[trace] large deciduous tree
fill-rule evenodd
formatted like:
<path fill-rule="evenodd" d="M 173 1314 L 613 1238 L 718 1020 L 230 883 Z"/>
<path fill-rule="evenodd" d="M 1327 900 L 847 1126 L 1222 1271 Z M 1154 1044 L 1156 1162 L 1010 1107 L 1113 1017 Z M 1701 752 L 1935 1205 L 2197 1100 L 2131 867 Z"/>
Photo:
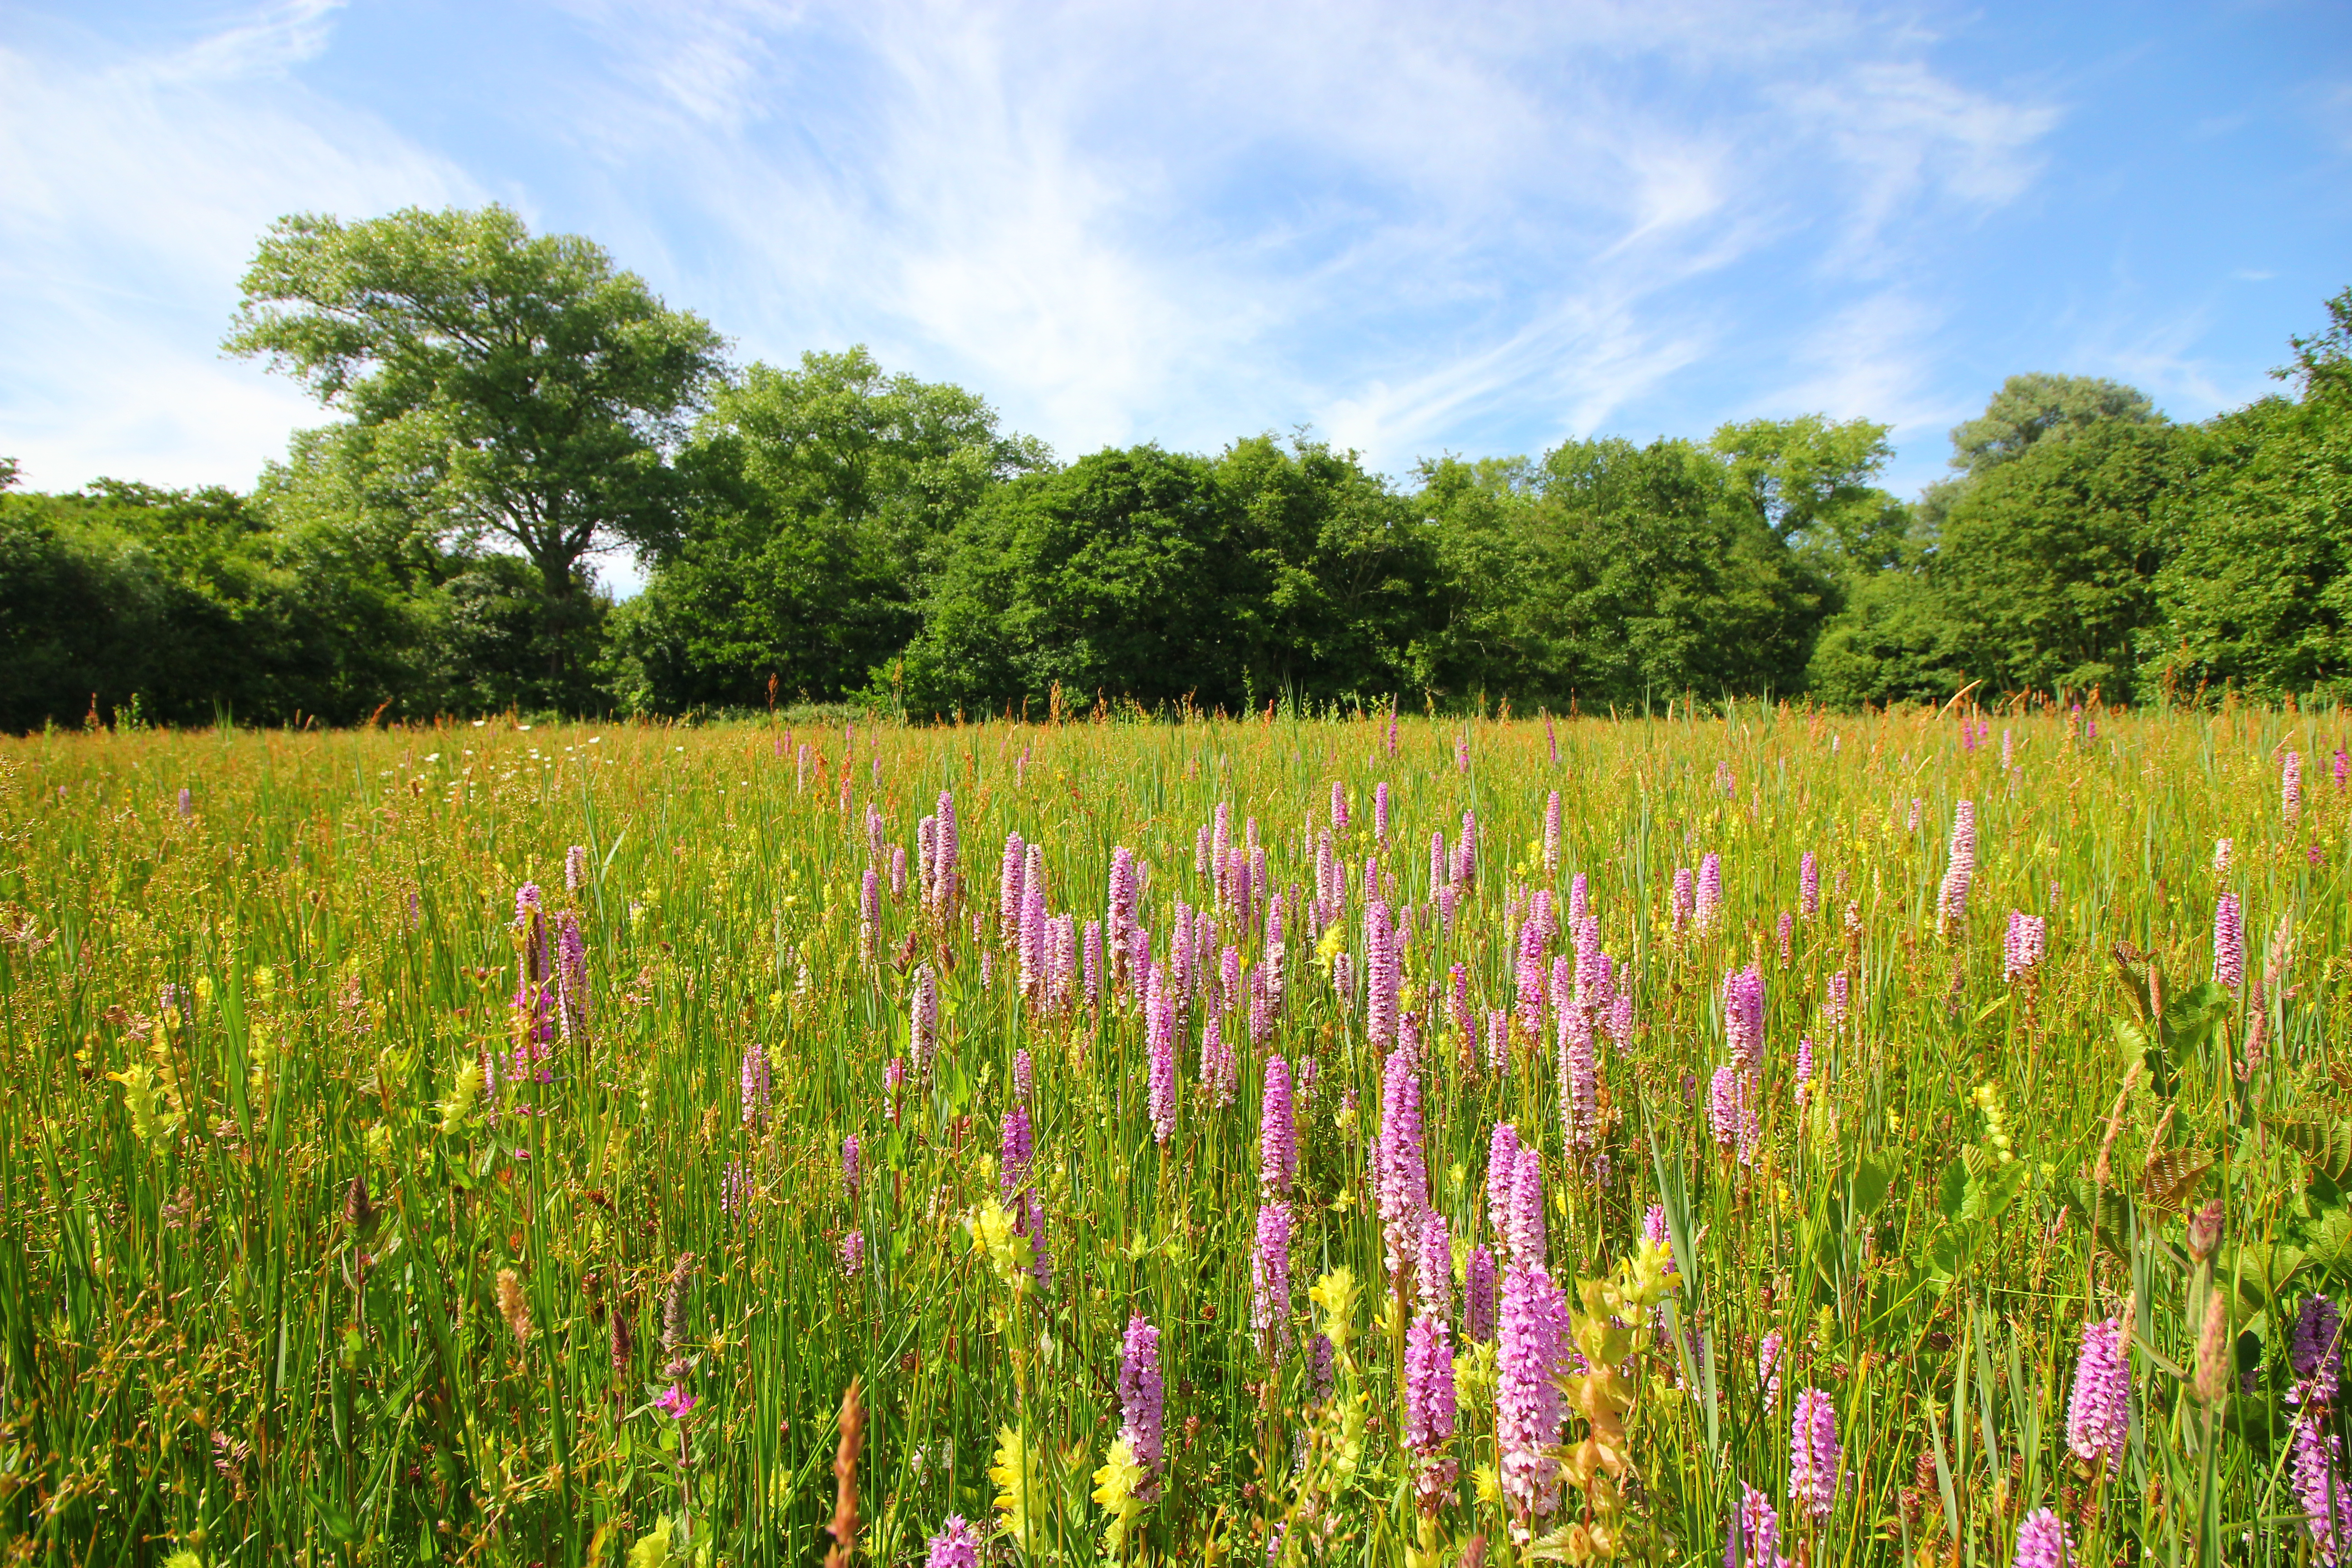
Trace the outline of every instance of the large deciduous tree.
<path fill-rule="evenodd" d="M 782 695 L 833 700 L 864 687 L 870 672 L 905 647 L 919 626 L 918 600 L 945 537 L 992 484 L 1052 465 L 1043 443 L 1000 431 L 996 415 L 982 398 L 955 385 L 887 374 L 863 347 L 838 353 L 807 353 L 793 370 L 757 363 L 712 395 L 711 407 L 678 458 L 692 495 L 687 535 L 661 552 L 647 590 L 621 612 L 615 628 L 625 696 L 637 706 L 666 710 L 704 704 L 745 705 L 761 700 L 772 677 Z"/>
<path fill-rule="evenodd" d="M 720 337 L 697 315 L 667 308 L 637 275 L 617 269 L 604 249 L 579 236 L 531 236 L 516 214 L 496 205 L 474 211 L 408 209 L 360 223 L 309 214 L 281 218 L 264 237 L 247 277 L 231 352 L 265 357 L 368 433 L 368 459 L 400 476 L 425 526 L 446 539 L 499 538 L 536 567 L 553 629 L 591 612 L 580 567 L 589 551 L 612 539 L 651 548 L 674 537 L 677 483 L 667 456 L 704 386 L 720 367 Z"/>
<path fill-rule="evenodd" d="M 2293 339 L 2296 362 L 2278 374 L 2297 384 L 2297 398 L 2269 398 L 2211 421 L 2192 447 L 2194 473 L 2164 517 L 2174 551 L 2157 579 L 2162 623 L 2147 634 L 2147 674 L 2179 692 L 2231 686 L 2266 700 L 2315 693 L 2352 694 L 2352 289 L 2327 301 L 2331 325 L 2320 334 Z"/>

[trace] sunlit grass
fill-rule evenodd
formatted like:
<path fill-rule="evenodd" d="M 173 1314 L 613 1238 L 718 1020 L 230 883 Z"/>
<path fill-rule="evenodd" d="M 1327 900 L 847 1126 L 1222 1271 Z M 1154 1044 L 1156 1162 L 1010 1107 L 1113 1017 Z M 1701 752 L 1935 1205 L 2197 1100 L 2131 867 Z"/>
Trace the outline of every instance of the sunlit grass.
<path fill-rule="evenodd" d="M 1958 717 L 1841 718 L 1748 706 L 1711 720 L 1496 722 L 1381 721 L 676 728 L 487 725 L 321 734 L 105 732 L 0 742 L 0 969 L 9 1095 L 0 1105 L 0 1533 L 28 1561 L 617 1562 L 649 1541 L 719 1563 L 814 1562 L 833 1541 L 836 1415 L 853 1378 L 864 1391 L 858 1560 L 917 1562 L 949 1514 L 1001 1525 L 988 1470 L 1010 1426 L 1032 1457 L 1026 1561 L 1096 1561 L 1111 1516 L 1089 1496 L 1122 1419 L 1113 1385 L 1130 1315 L 1157 1326 L 1168 1398 L 1166 1473 L 1118 1552 L 1129 1560 L 1261 1562 L 1279 1521 L 1295 1561 L 1395 1563 L 1422 1545 L 1518 1562 L 1507 1509 L 1471 1479 L 1495 1460 L 1492 1389 L 1465 1346 L 1456 1484 L 1425 1534 L 1395 1434 L 1402 1338 L 1364 1169 L 1383 1088 L 1363 1008 L 1362 860 L 1374 853 L 1412 920 L 1402 1001 L 1421 1034 L 1430 1198 L 1464 1245 L 1487 1237 L 1485 1163 L 1496 1119 L 1540 1138 L 1553 1275 L 1598 1278 L 1635 1253 L 1648 1206 L 1664 1202 L 1685 1264 L 1659 1333 L 1633 1361 L 1626 1556 L 1718 1561 L 1742 1481 L 1783 1510 L 1781 1552 L 1818 1565 L 1913 1559 L 2005 1564 L 2029 1510 L 2058 1509 L 2086 1559 L 2299 1561 L 2312 1551 L 2287 1464 L 2286 1337 L 2297 1302 L 2352 1271 L 2341 1156 L 2326 1146 L 2352 1097 L 2343 1035 L 2352 963 L 2338 716 L 1995 715 L 1972 748 Z M 1148 867 L 1139 915 L 1162 957 L 1175 904 L 1217 907 L 1194 845 L 1220 803 L 1255 831 L 1288 912 L 1286 1001 L 1267 1048 L 1318 1069 L 1302 1120 L 1287 1354 L 1251 1332 L 1262 1062 L 1240 1001 L 1221 1020 L 1240 1058 L 1236 1102 L 1218 1109 L 1197 1079 L 1205 991 L 1182 1026 L 1176 1134 L 1152 1139 L 1139 997 L 1055 1013 L 1023 1005 L 995 915 L 1005 834 L 1043 845 L 1052 913 L 1102 920 L 1115 846 Z M 1632 1042 L 1601 1048 L 1596 1143 L 1569 1146 L 1550 1026 L 1498 1080 L 1446 1016 L 1449 968 L 1465 964 L 1474 1014 L 1514 1006 L 1513 916 L 1535 887 L 1565 900 L 1578 872 L 1634 1003 Z M 588 980 L 582 1017 L 529 1080 L 486 1091 L 462 1079 L 514 1050 L 518 886 L 579 922 Z M 1016 1295 L 964 1223 L 997 1195 L 998 1131 L 1025 1047 L 1053 1282 Z M 2133 1447 L 2114 1480 L 2066 1452 L 2066 1410 L 2081 1327 L 2118 1312 L 2139 1326 Z M 1765 976 L 1765 1047 L 1750 1164 L 1710 1135 L 1724 975 L 1753 963 Z M 1300 1348 L 1321 1321 L 1307 1288 L 1352 1269 L 1357 1453 L 1343 1462 Z M 1802 1530 L 1789 1499 L 1790 1403 L 1814 1386 L 1837 1406 L 1846 1475 L 1831 1519 Z M 2229 1397 L 2193 1397 L 2204 1297 L 2183 1218 L 2221 1199 Z M 965 882 L 947 919 L 920 907 L 916 828 L 952 792 Z M 1349 803 L 1346 911 L 1321 944 L 1303 917 L 1336 781 Z M 1449 932 L 1436 911 L 1428 842 L 1470 811 L 1482 846 Z M 893 1094 L 917 963 L 939 977 L 940 1055 Z M 1721 856 L 1723 916 L 1710 931 L 1675 929 L 1674 872 Z M 2247 984 L 2204 994 L 2221 892 L 2244 900 Z M 1978 864 L 1962 918 L 1938 921 L 1955 805 L 1975 802 Z M 2011 910 L 2048 919 L 2048 958 L 2029 979 L 2004 980 L 2001 938 Z M 2114 950 L 2147 955 L 2167 1019 L 2150 1039 Z M 1822 907 L 1780 941 L 1805 851 L 1818 856 Z M 746 1119 L 740 1070 L 755 1043 L 772 1061 L 766 1110 Z M 860 954 L 860 882 L 872 865 L 884 892 L 872 960 Z M 1215 936 L 1265 963 L 1263 903 Z M 1759 1379 L 1759 1342 L 1783 1335 L 1778 1405 Z M 1842 971 L 1853 998 L 1843 1030 L 1820 1012 Z M 2304 758 L 2300 812 L 2280 796 L 2285 751 Z M 1799 1039 L 1812 1040 L 1813 1099 L 1792 1096 Z M 1564 821 L 1556 870 L 1541 847 L 1550 790 Z M 1392 791 L 1386 847 L 1372 833 L 1379 783 Z M 864 1179 L 848 1189 L 840 1148 L 856 1135 Z"/>

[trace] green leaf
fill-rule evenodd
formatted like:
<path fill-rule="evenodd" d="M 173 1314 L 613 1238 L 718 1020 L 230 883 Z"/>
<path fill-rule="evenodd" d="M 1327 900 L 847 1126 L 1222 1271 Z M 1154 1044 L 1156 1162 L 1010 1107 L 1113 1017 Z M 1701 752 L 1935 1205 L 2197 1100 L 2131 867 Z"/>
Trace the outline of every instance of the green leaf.
<path fill-rule="evenodd" d="M 1982 1175 L 1970 1181 L 1965 1191 L 1959 1216 L 1965 1221 L 1988 1221 L 1996 1218 L 2011 1206 L 2021 1188 L 2027 1169 L 2021 1161 L 1991 1163 Z"/>
<path fill-rule="evenodd" d="M 1890 1189 L 1892 1175 L 1892 1160 L 1865 1156 L 1857 1162 L 1853 1173 L 1851 1212 L 1856 1218 L 1874 1215 L 1884 1204 Z"/>
<path fill-rule="evenodd" d="M 2275 1128 L 2280 1138 L 2299 1152 L 2311 1170 L 2342 1189 L 2352 1177 L 2352 1121 L 2288 1121 Z"/>
<path fill-rule="evenodd" d="M 1961 1211 L 1969 1174 L 1964 1163 L 1957 1160 L 1946 1168 L 1940 1181 L 1937 1202 L 1938 1209 L 1948 1220 L 1957 1218 Z"/>

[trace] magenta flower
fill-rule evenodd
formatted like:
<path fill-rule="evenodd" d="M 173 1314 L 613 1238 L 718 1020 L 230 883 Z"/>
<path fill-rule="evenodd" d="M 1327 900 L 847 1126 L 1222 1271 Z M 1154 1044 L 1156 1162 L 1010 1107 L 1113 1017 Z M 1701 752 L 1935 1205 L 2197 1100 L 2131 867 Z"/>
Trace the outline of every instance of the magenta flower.
<path fill-rule="evenodd" d="M 1765 984 L 1759 970 L 1752 966 L 1727 975 L 1721 987 L 1727 1045 L 1734 1066 L 1747 1073 L 1761 1065 L 1764 1039 Z"/>
<path fill-rule="evenodd" d="M 675 1421 L 683 1420 L 697 1403 L 697 1396 L 678 1384 L 674 1384 L 655 1400 L 656 1407 Z"/>
<path fill-rule="evenodd" d="M 1417 1315 L 1408 1331 L 1405 1360 L 1406 1405 L 1403 1437 L 1405 1447 L 1416 1457 L 1416 1487 L 1425 1505 L 1433 1505 L 1455 1479 L 1456 1464 L 1444 1454 L 1453 1436 L 1456 1412 L 1453 1359 L 1444 1321 L 1434 1314 Z"/>
<path fill-rule="evenodd" d="M 1559 1289 L 1542 1267 L 1513 1266 L 1503 1287 L 1496 1378 L 1496 1416 L 1502 1489 L 1515 1515 L 1515 1533 L 1524 1539 L 1531 1533 L 1533 1521 L 1551 1513 L 1559 1504 L 1560 1486 L 1558 1461 L 1551 1452 L 1560 1443 L 1565 1409 L 1559 1383 L 1568 1307 Z"/>
<path fill-rule="evenodd" d="M 1119 1436 L 1129 1441 L 1134 1457 L 1151 1479 L 1148 1484 L 1153 1491 L 1163 1464 L 1163 1387 L 1158 1352 L 1160 1332 L 1139 1312 L 1133 1314 L 1123 1339 L 1121 1363 L 1116 1384 L 1123 1419 Z"/>
<path fill-rule="evenodd" d="M 1452 1256 L 1449 1228 L 1443 1215 L 1432 1209 L 1423 1218 L 1418 1240 L 1415 1266 L 1415 1286 L 1420 1312 L 1433 1318 L 1445 1319 L 1452 1314 Z"/>
<path fill-rule="evenodd" d="M 1740 1500 L 1727 1522 L 1724 1561 L 1726 1568 L 1778 1568 L 1788 1561 L 1777 1552 L 1780 1521 L 1767 1494 L 1743 1481 Z"/>
<path fill-rule="evenodd" d="M 1693 873 L 1688 868 L 1677 868 L 1673 879 L 1670 909 L 1673 931 L 1677 934 L 1684 933 L 1691 925 L 1696 905 L 1696 885 Z"/>
<path fill-rule="evenodd" d="M 861 882 L 859 945 L 861 956 L 869 963 L 876 957 L 878 948 L 881 909 L 881 882 L 878 869 L 869 865 L 864 872 Z"/>
<path fill-rule="evenodd" d="M 1466 1340 L 1481 1343 L 1495 1333 L 1497 1284 L 1495 1255 L 1489 1247 L 1482 1245 L 1473 1247 L 1465 1259 L 1464 1298 L 1464 1331 Z"/>
<path fill-rule="evenodd" d="M 1781 1396 L 1782 1372 L 1781 1358 L 1786 1340 L 1782 1331 L 1776 1328 L 1769 1331 L 1758 1347 L 1758 1372 L 1767 1410 L 1777 1411 Z"/>
<path fill-rule="evenodd" d="M 1513 1184 L 1508 1237 L 1510 1262 L 1513 1268 L 1542 1268 L 1548 1254 L 1543 1194 L 1542 1161 L 1538 1148 L 1527 1144 L 1517 1151 L 1517 1172 Z"/>
<path fill-rule="evenodd" d="M 1454 880 L 1465 888 L 1475 885 L 1477 871 L 1479 830 L 1475 812 L 1465 811 L 1463 816 L 1460 832 L 1454 849 L 1455 866 Z"/>
<path fill-rule="evenodd" d="M 1290 1068 L 1285 1058 L 1275 1056 L 1267 1058 L 1262 1100 L 1261 1126 L 1261 1192 L 1267 1196 L 1278 1198 L 1288 1194 L 1297 1172 L 1297 1149 Z"/>
<path fill-rule="evenodd" d="M 1967 901 L 1975 868 L 1976 832 L 1974 802 L 1966 800 L 1957 802 L 1948 852 L 1948 869 L 1939 889 L 1937 909 L 1938 925 L 1958 923 L 1965 919 Z"/>
<path fill-rule="evenodd" d="M 1114 847 L 1108 881 L 1108 917 L 1105 933 L 1109 945 L 1112 968 L 1111 980 L 1114 986 L 1125 976 L 1129 933 L 1137 924 L 1139 890 L 1133 852 L 1123 847 Z"/>
<path fill-rule="evenodd" d="M 1814 1064 L 1813 1047 L 1810 1036 L 1801 1036 L 1797 1048 L 1792 1095 L 1795 1103 L 1802 1107 L 1812 1094 Z"/>
<path fill-rule="evenodd" d="M 763 1044 L 754 1041 L 744 1048 L 740 1074 L 740 1120 L 747 1126 L 765 1119 L 771 1099 L 772 1071 L 769 1056 Z"/>
<path fill-rule="evenodd" d="M 1716 1069 L 1711 1079 L 1709 1102 L 1709 1121 L 1712 1137 L 1718 1148 L 1730 1149 L 1738 1142 L 1741 1128 L 1744 1093 L 1741 1076 L 1736 1067 L 1725 1066 Z"/>
<path fill-rule="evenodd" d="M 1544 820 L 1542 858 L 1547 875 L 1557 876 L 1560 863 L 1562 829 L 1562 811 L 1559 792 L 1551 789 L 1548 795 Z"/>
<path fill-rule="evenodd" d="M 1103 949 L 1103 926 L 1101 921 L 1090 921 L 1086 924 L 1083 942 L 1083 966 L 1085 1000 L 1089 1012 L 1098 1012 L 1102 994 Z"/>
<path fill-rule="evenodd" d="M 2021 1521 L 2016 1533 L 2012 1568 L 2064 1568 L 2074 1561 L 2074 1548 L 2063 1523 L 2050 1509 L 2034 1510 Z"/>
<path fill-rule="evenodd" d="M 1253 1262 L 1253 1304 L 1252 1325 L 1270 1355 L 1278 1355 L 1287 1336 L 1290 1310 L 1289 1215 L 1286 1205 L 1278 1200 L 1263 1204 L 1259 1211 Z"/>
<path fill-rule="evenodd" d="M 1174 1059 L 1174 1004 L 1166 988 L 1163 968 L 1153 968 L 1146 983 L 1146 1016 L 1150 1068 L 1148 1102 L 1155 1142 L 1164 1148 L 1173 1136 L 1177 1111 Z"/>
<path fill-rule="evenodd" d="M 2352 1495 L 2347 1495 L 2347 1479 L 2336 1468 L 2341 1456 L 2340 1438 L 2324 1430 L 2317 1411 L 2305 1411 L 2295 1418 L 2291 1451 L 2292 1479 L 2320 1561 L 2329 1568 L 2334 1568 L 2346 1545 L 2352 1542 Z"/>
<path fill-rule="evenodd" d="M 918 964 L 915 973 L 910 1004 L 910 1051 L 917 1074 L 926 1079 L 929 1078 L 938 1044 L 939 1013 L 936 979 L 929 963 Z"/>
<path fill-rule="evenodd" d="M 840 1245 L 841 1262 L 845 1275 L 853 1279 L 862 1272 L 865 1252 L 863 1230 L 853 1230 L 845 1235 Z"/>
<path fill-rule="evenodd" d="M 2119 1318 L 2085 1323 L 2082 1335 L 2074 1389 L 2070 1399 L 2067 1431 L 2069 1449 L 2077 1457 L 2086 1460 L 2105 1459 L 2110 1477 L 2117 1474 L 2130 1429 L 2130 1377 Z"/>
<path fill-rule="evenodd" d="M 1791 1428 L 1790 1498 L 1815 1521 L 1826 1521 L 1832 1514 L 1837 1492 L 1842 1449 L 1837 1436 L 1836 1414 L 1830 1395 L 1822 1390 L 1809 1387 L 1799 1394 Z"/>
<path fill-rule="evenodd" d="M 1832 973 L 1829 981 L 1827 996 L 1822 1005 L 1821 1012 L 1825 1030 L 1833 1035 L 1841 1034 L 1849 1014 L 1851 998 L 1851 981 L 1847 973 L 1842 970 Z"/>
<path fill-rule="evenodd" d="M 1024 913 L 1024 879 L 1027 863 L 1026 847 L 1019 833 L 1008 833 L 1001 860 L 998 912 L 998 927 L 1001 938 L 1009 946 L 1015 942 Z"/>
<path fill-rule="evenodd" d="M 848 1201 L 854 1205 L 857 1199 L 861 1179 L 860 1144 L 856 1136 L 852 1134 L 845 1138 L 842 1147 L 842 1169 L 845 1194 Z"/>
<path fill-rule="evenodd" d="M 2046 954 L 2047 931 L 2045 918 L 2029 916 L 2012 910 L 2004 941 L 2004 981 L 2011 983 L 2031 973 L 2040 965 Z M 1843 983 L 1844 977 L 1842 971 L 1837 978 Z"/>
<path fill-rule="evenodd" d="M 1408 1054 L 1401 1048 L 1391 1053 L 1384 1068 L 1382 1113 L 1376 1152 L 1375 1188 L 1386 1249 L 1387 1268 L 1392 1274 L 1402 1268 L 1417 1240 L 1421 1219 L 1428 1206 L 1426 1170 L 1424 1161 L 1420 1084 Z"/>
<path fill-rule="evenodd" d="M 1389 784 L 1384 781 L 1376 784 L 1374 798 L 1374 829 L 1376 837 L 1384 842 L 1389 837 L 1391 792 Z"/>
<path fill-rule="evenodd" d="M 2239 898 L 2232 893 L 2223 892 L 2217 898 L 2212 937 L 2214 981 L 2225 989 L 2234 992 L 2242 984 L 2244 965 L 2244 930 Z"/>
<path fill-rule="evenodd" d="M 1507 1264 L 1510 1259 L 1509 1235 L 1514 1193 L 1518 1175 L 1517 1159 L 1520 1144 L 1514 1123 L 1496 1122 L 1490 1136 L 1486 1184 L 1488 1227 Z"/>
<path fill-rule="evenodd" d="M 1309 1406 L 1319 1405 L 1332 1394 L 1335 1383 L 1334 1349 L 1328 1338 L 1319 1331 L 1307 1337 L 1305 1347 L 1306 1358 L 1305 1385 Z"/>
<path fill-rule="evenodd" d="M 2281 797 L 2283 816 L 2291 824 L 2299 818 L 2301 803 L 2302 758 L 2298 752 L 2290 750 L 2283 753 L 2281 769 Z"/>
<path fill-rule="evenodd" d="M 1396 1045 L 1400 986 L 1399 956 L 1388 910 L 1383 902 L 1373 900 L 1367 909 L 1365 923 L 1367 952 L 1367 1042 L 1377 1054 L 1387 1055 Z"/>
<path fill-rule="evenodd" d="M 1237 1088 L 1237 1061 L 1232 1047 L 1224 1041 L 1221 1019 L 1213 1013 L 1205 1021 L 1202 1041 L 1201 1075 L 1204 1090 L 1214 1106 L 1228 1107 L 1234 1103 Z"/>
<path fill-rule="evenodd" d="M 950 1515 L 943 1522 L 942 1532 L 929 1539 L 925 1568 L 978 1568 L 981 1540 L 961 1515 Z"/>
<path fill-rule="evenodd" d="M 1560 1011 L 1557 1047 L 1564 1136 L 1571 1148 L 1590 1148 L 1597 1133 L 1597 1069 L 1591 1015 L 1584 1006 L 1573 1004 Z"/>
<path fill-rule="evenodd" d="M 1722 881 L 1720 856 L 1710 851 L 1703 857 L 1697 878 L 1695 898 L 1694 916 L 1696 930 L 1703 934 L 1716 931 L 1722 920 Z"/>
<path fill-rule="evenodd" d="M 1808 850 L 1801 854 L 1800 874 L 1800 911 L 1805 919 L 1811 920 L 1818 916 L 1820 906 L 1820 881 L 1818 863 L 1814 852 Z"/>
<path fill-rule="evenodd" d="M 1019 985 L 1024 999 L 1034 1005 L 1043 1003 L 1047 973 L 1047 924 L 1046 881 L 1041 845 L 1029 845 L 1023 881 L 1020 923 L 1016 935 Z"/>
<path fill-rule="evenodd" d="M 1002 1196 L 1008 1199 L 1027 1184 L 1034 1152 L 1034 1137 L 1030 1120 L 1023 1104 L 1016 1103 L 1003 1115 L 1000 1147 L 1000 1189 Z"/>
<path fill-rule="evenodd" d="M 2325 1295 L 2315 1294 L 2305 1299 L 2299 1312 L 2290 1345 L 2290 1364 L 2297 1381 L 2288 1396 L 2290 1404 L 2332 1405 L 2339 1387 L 2341 1359 L 2341 1315 L 2336 1304 Z"/>

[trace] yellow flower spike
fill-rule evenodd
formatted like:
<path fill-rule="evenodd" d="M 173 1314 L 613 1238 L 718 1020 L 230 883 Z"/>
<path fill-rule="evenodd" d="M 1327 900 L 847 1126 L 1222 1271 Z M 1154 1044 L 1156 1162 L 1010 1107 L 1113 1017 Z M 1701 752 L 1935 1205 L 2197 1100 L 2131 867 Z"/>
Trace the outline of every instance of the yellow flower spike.
<path fill-rule="evenodd" d="M 976 1253 L 987 1260 L 1005 1287 L 1016 1296 L 1025 1294 L 1034 1286 L 1032 1238 L 1016 1231 L 1014 1214 L 999 1201 L 992 1198 L 966 1215 L 963 1223 Z"/>
<path fill-rule="evenodd" d="M 1323 1274 L 1308 1290 L 1309 1301 L 1323 1310 L 1319 1328 L 1333 1346 L 1335 1356 L 1345 1356 L 1354 1333 L 1354 1313 L 1358 1287 L 1351 1268 L 1342 1267 Z"/>
<path fill-rule="evenodd" d="M 1115 1440 L 1107 1454 L 1106 1462 L 1094 1472 L 1093 1500 L 1111 1515 L 1104 1538 L 1105 1551 L 1116 1554 L 1135 1522 L 1150 1506 L 1137 1495 L 1146 1480 L 1146 1471 L 1135 1456 L 1131 1439 L 1123 1436 Z"/>

